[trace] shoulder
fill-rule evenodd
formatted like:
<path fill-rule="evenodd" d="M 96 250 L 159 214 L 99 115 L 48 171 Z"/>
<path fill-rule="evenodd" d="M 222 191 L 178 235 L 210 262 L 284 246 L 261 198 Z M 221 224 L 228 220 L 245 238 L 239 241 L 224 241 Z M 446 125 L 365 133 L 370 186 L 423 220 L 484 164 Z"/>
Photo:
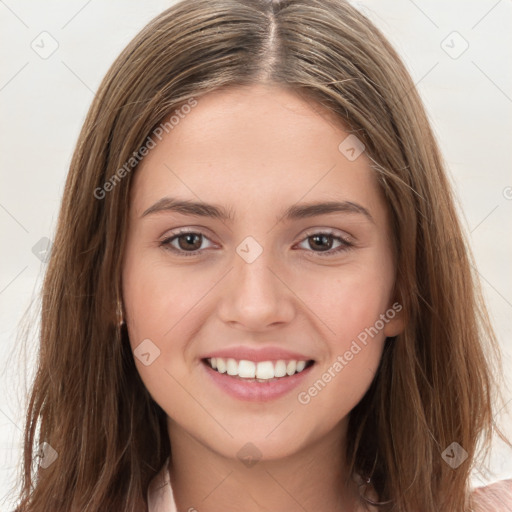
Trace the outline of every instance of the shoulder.
<path fill-rule="evenodd" d="M 489 485 L 473 489 L 471 494 L 473 511 L 476 512 L 508 512 L 512 511 L 512 479 L 507 479 L 496 482 Z"/>

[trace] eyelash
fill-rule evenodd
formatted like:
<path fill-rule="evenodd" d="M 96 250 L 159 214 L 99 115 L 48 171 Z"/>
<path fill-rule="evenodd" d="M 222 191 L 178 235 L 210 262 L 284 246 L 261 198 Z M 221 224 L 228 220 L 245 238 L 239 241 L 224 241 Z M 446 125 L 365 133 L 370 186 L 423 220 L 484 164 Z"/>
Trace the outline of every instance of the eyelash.
<path fill-rule="evenodd" d="M 317 232 L 307 233 L 305 237 L 299 242 L 301 243 L 314 236 L 331 236 L 336 240 L 340 241 L 342 245 L 335 249 L 331 249 L 327 251 L 310 251 L 321 257 L 331 257 L 345 251 L 347 251 L 353 248 L 353 244 L 345 238 L 336 235 L 332 232 L 326 231 L 321 231 Z M 196 256 L 203 250 L 185 251 L 175 248 L 169 244 L 183 235 L 196 235 L 204 237 L 202 238 L 208 238 L 203 234 L 204 233 L 184 230 L 174 233 L 171 237 L 167 237 L 159 243 L 159 246 L 180 256 L 190 257 L 191 256 Z"/>

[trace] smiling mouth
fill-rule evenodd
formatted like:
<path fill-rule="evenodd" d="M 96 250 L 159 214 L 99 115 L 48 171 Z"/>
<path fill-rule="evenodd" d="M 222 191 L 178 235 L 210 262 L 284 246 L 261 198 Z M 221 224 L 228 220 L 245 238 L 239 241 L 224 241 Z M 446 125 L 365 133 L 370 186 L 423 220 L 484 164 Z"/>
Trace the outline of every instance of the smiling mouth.
<path fill-rule="evenodd" d="M 280 380 L 294 375 L 300 373 L 314 364 L 314 360 L 292 360 L 262 361 L 256 362 L 248 360 L 238 360 L 230 358 L 211 357 L 213 358 L 202 359 L 203 363 L 216 372 L 230 376 L 248 382 L 266 382 Z"/>

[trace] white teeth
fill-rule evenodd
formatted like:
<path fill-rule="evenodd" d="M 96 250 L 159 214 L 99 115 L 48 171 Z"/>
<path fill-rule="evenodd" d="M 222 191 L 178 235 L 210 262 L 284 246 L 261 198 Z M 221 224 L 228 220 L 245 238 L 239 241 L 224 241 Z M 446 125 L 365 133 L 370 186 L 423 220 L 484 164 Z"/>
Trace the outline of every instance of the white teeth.
<path fill-rule="evenodd" d="M 225 360 L 220 358 L 216 358 L 216 364 L 217 368 L 216 368 L 219 373 L 225 373 L 226 371 L 226 365 Z"/>
<path fill-rule="evenodd" d="M 296 366 L 296 370 L 297 372 L 301 372 L 305 367 L 306 363 L 305 361 L 298 361 Z"/>
<path fill-rule="evenodd" d="M 282 360 L 280 360 L 275 364 L 274 371 L 274 376 L 277 377 L 283 377 L 286 375 L 286 371 L 287 365 L 286 367 L 286 362 Z"/>
<path fill-rule="evenodd" d="M 229 358 L 226 363 L 227 369 L 227 374 L 230 375 L 235 376 L 233 375 L 238 375 L 238 364 L 236 360 L 231 358 Z"/>
<path fill-rule="evenodd" d="M 270 379 L 274 378 L 274 364 L 270 361 L 265 361 L 263 362 L 258 362 L 256 372 L 256 378 L 261 379 Z M 245 375 L 239 374 L 243 377 Z"/>
<path fill-rule="evenodd" d="M 248 379 L 257 379 L 262 381 L 291 375 L 302 372 L 305 369 L 307 362 L 303 360 L 299 361 L 295 360 L 285 361 L 284 360 L 255 362 L 247 360 L 242 360 L 238 361 L 232 358 L 223 359 L 225 358 L 216 357 L 207 360 L 211 367 L 221 373 L 226 373 L 232 376 L 237 376 Z"/>
<path fill-rule="evenodd" d="M 254 378 L 256 373 L 256 366 L 254 362 L 245 360 L 241 360 L 238 365 L 238 376 L 245 378 Z"/>
<path fill-rule="evenodd" d="M 293 361 L 289 361 L 287 365 L 287 369 L 286 370 L 288 375 L 292 375 L 294 374 L 296 370 L 297 362 L 292 360 Z"/>

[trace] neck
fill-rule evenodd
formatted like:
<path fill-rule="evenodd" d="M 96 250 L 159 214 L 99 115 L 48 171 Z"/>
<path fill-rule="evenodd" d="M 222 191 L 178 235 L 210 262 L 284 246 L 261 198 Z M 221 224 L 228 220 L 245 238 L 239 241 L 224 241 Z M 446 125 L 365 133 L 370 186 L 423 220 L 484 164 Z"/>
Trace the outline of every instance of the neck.
<path fill-rule="evenodd" d="M 242 510 L 246 512 L 261 512 L 266 511 L 295 512 L 299 510 L 322 512 L 356 512 L 358 499 L 357 485 L 348 475 L 345 465 L 344 446 L 346 423 L 337 430 L 326 435 L 317 443 L 308 443 L 307 447 L 300 449 L 285 457 L 277 459 L 266 458 L 264 454 L 259 455 L 250 444 L 244 449 L 252 458 L 239 459 L 244 452 L 233 458 L 227 458 L 193 437 L 173 422 L 168 420 L 172 451 L 169 469 L 174 498 L 179 511 L 224 512 L 228 510 Z"/>

